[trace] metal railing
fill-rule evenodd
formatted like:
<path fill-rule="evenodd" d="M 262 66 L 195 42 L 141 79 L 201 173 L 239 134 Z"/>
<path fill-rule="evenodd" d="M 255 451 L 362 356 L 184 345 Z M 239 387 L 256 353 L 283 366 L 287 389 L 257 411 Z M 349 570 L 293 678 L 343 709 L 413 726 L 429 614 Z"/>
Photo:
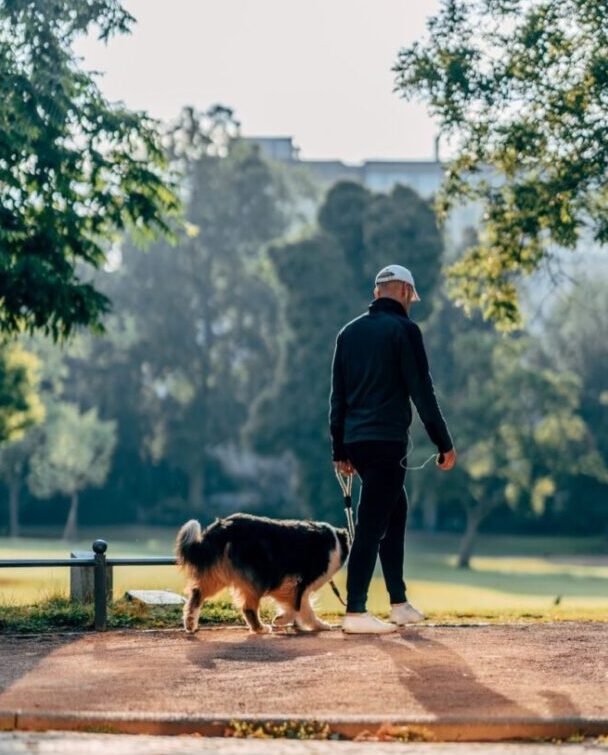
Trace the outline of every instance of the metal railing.
<path fill-rule="evenodd" d="M 74 557 L 67 559 L 0 559 L 0 568 L 89 567 L 93 569 L 94 626 L 96 631 L 105 631 L 107 627 L 107 595 L 108 591 L 107 578 L 107 568 L 115 566 L 129 566 L 176 565 L 176 559 L 172 557 L 124 557 L 106 558 L 107 542 L 100 538 L 91 543 L 94 556 L 90 558 Z"/>

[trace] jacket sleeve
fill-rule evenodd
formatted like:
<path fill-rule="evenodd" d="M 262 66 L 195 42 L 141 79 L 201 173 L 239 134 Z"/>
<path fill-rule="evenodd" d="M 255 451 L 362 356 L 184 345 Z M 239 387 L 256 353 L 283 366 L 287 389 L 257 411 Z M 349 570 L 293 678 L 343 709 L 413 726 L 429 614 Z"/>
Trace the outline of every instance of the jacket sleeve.
<path fill-rule="evenodd" d="M 435 393 L 421 331 L 415 323 L 408 321 L 407 328 L 403 329 L 404 335 L 401 353 L 401 360 L 402 372 L 410 395 L 430 439 L 437 447 L 440 453 L 449 452 L 454 446 L 444 418 L 439 407 Z"/>
<path fill-rule="evenodd" d="M 335 461 L 343 461 L 347 459 L 344 447 L 344 423 L 346 411 L 346 401 L 344 383 L 341 360 L 341 340 L 339 334 L 336 341 L 332 363 L 331 386 L 329 416 L 330 433 L 332 446 L 332 459 Z"/>

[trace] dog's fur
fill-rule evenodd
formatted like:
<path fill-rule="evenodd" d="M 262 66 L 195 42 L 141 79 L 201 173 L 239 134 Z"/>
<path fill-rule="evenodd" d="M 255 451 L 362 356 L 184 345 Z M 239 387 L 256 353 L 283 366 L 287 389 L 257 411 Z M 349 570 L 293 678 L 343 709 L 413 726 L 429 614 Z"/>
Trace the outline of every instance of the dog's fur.
<path fill-rule="evenodd" d="M 202 602 L 229 586 L 247 624 L 252 632 L 272 631 L 259 620 L 259 604 L 262 596 L 271 596 L 283 610 L 274 620 L 274 625 L 283 626 L 295 623 L 298 628 L 316 630 L 332 628 L 317 617 L 310 603 L 311 594 L 325 584 L 344 563 L 348 554 L 349 544 L 347 531 L 323 522 L 280 520 L 243 514 L 236 514 L 217 520 L 203 530 L 197 520 L 190 520 L 178 532 L 176 547 L 178 564 L 187 571 L 190 579 L 190 596 L 184 608 L 184 626 L 187 632 L 196 632 Z"/>

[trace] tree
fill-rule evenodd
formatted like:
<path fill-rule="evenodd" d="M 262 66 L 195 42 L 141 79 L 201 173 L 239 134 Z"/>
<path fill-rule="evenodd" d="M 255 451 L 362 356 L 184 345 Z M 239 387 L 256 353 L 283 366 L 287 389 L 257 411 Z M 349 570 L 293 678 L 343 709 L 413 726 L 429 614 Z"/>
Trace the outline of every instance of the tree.
<path fill-rule="evenodd" d="M 500 506 L 508 506 L 531 519 L 543 517 L 548 507 L 559 508 L 564 506 L 568 481 L 586 478 L 606 483 L 608 474 L 589 427 L 581 414 L 580 383 L 575 374 L 566 370 L 557 371 L 547 360 L 538 342 L 529 337 L 507 338 L 498 335 L 478 320 L 468 322 L 462 317 L 448 317 L 439 317 L 443 325 L 440 334 L 450 355 L 439 363 L 449 379 L 439 376 L 440 396 L 461 451 L 457 468 L 448 476 L 438 475 L 426 477 L 424 495 L 446 500 L 463 507 L 466 515 L 466 526 L 459 550 L 458 565 L 468 569 L 480 526 Z"/>
<path fill-rule="evenodd" d="M 21 495 L 26 478 L 29 460 L 39 438 L 36 427 L 21 438 L 4 444 L 0 448 L 0 476 L 5 484 L 8 492 L 9 518 L 9 536 L 15 538 L 20 536 L 20 515 Z"/>
<path fill-rule="evenodd" d="M 280 329 L 275 281 L 264 251 L 265 245 L 288 229 L 290 203 L 280 180 L 255 148 L 239 139 L 239 127 L 230 109 L 215 107 L 203 114 L 186 107 L 173 129 L 168 147 L 174 165 L 178 165 L 186 177 L 187 226 L 174 251 L 165 243 L 156 243 L 144 256 L 125 243 L 122 268 L 109 280 L 109 289 L 124 322 L 131 321 L 135 336 L 128 350 L 129 363 L 134 366 L 134 376 L 142 418 L 142 444 L 148 459 L 166 461 L 186 474 L 188 482 L 188 506 L 191 513 L 204 510 L 205 473 L 212 450 L 227 444 L 238 444 L 252 405 L 272 376 Z"/>
<path fill-rule="evenodd" d="M 543 326 L 546 336 L 547 350 L 554 365 L 576 373 L 581 381 L 581 414 L 592 430 L 604 458 L 608 463 L 608 383 L 606 377 L 606 365 L 608 361 L 608 342 L 597 334 L 608 332 L 608 277 L 604 275 L 593 278 L 584 273 L 575 283 L 559 296 Z"/>
<path fill-rule="evenodd" d="M 368 286 L 380 268 L 387 264 L 387 260 L 401 260 L 414 271 L 417 290 L 422 298 L 412 311 L 416 320 L 425 320 L 431 313 L 434 301 L 433 293 L 439 281 L 443 251 L 443 244 L 432 205 L 408 187 L 397 185 L 390 194 L 377 194 L 372 198 L 365 217 L 364 230 L 366 254 L 363 277 Z"/>
<path fill-rule="evenodd" d="M 580 414 L 587 424 L 605 464 L 608 465 L 608 383 L 606 377 L 606 365 L 608 361 L 608 345 L 605 338 L 598 335 L 608 331 L 608 279 L 605 274 L 593 277 L 586 271 L 557 298 L 543 326 L 549 362 L 555 369 L 566 369 L 577 374 L 581 382 L 580 401 Z M 591 531 L 606 530 L 606 487 L 590 479 L 585 486 L 570 491 L 571 506 L 566 519 L 569 530 L 579 529 L 583 523 Z M 584 506 L 584 515 L 581 519 L 581 506 Z"/>
<path fill-rule="evenodd" d="M 372 199 L 371 193 L 360 184 L 349 181 L 341 181 L 331 186 L 318 213 L 318 223 L 321 229 L 335 238 L 342 249 L 347 263 L 351 270 L 358 298 L 363 299 L 369 296 L 370 281 L 366 277 L 366 257 L 364 221 Z"/>
<path fill-rule="evenodd" d="M 70 496 L 70 507 L 63 534 L 64 540 L 74 540 L 77 534 L 79 495 L 86 487 L 102 485 L 107 477 L 115 444 L 115 422 L 100 420 L 95 409 L 82 413 L 76 405 L 65 402 L 53 402 L 48 410 L 48 415 L 42 434 L 42 441 L 36 448 L 30 459 L 30 469 L 28 477 L 28 484 L 33 494 L 42 498 L 49 498 L 56 495 Z"/>
<path fill-rule="evenodd" d="M 45 410 L 39 394 L 39 363 L 35 355 L 26 351 L 16 343 L 0 348 L 0 475 L 7 485 L 9 496 L 9 535 L 16 538 L 19 534 L 19 497 L 22 484 L 29 443 L 28 431 L 44 420 Z"/>
<path fill-rule="evenodd" d="M 390 194 L 375 194 L 356 183 L 344 181 L 336 184 L 330 189 L 318 214 L 319 227 L 335 238 L 342 250 L 347 264 L 352 272 L 354 291 L 349 293 L 363 306 L 370 299 L 375 275 L 379 269 L 392 262 L 399 262 L 411 268 L 415 273 L 417 288 L 422 300 L 415 308 L 416 319 L 426 320 L 432 309 L 432 292 L 438 283 L 443 246 L 432 205 L 407 186 L 396 185 Z"/>
<path fill-rule="evenodd" d="M 592 0 L 445 0 L 438 14 L 429 21 L 427 39 L 401 51 L 395 67 L 397 91 L 407 98 L 418 96 L 426 100 L 443 133 L 454 140 L 455 156 L 449 163 L 438 205 L 442 218 L 459 201 L 479 202 L 483 211 L 483 226 L 478 240 L 451 269 L 452 294 L 468 310 L 477 306 L 485 317 L 495 320 L 500 328 L 511 329 L 520 325 L 521 319 L 517 301 L 517 279 L 536 270 L 550 258 L 550 250 L 556 246 L 575 249 L 584 230 L 599 244 L 608 240 L 608 193 L 605 188 L 608 157 L 606 102 L 608 90 L 608 30 L 605 4 Z"/>
<path fill-rule="evenodd" d="M 75 39 L 96 29 L 102 41 L 129 30 L 134 20 L 116 0 L 6 0 L 0 4 L 0 95 L 3 104 L 0 120 L 0 332 L 11 334 L 39 329 L 57 339 L 69 335 L 75 327 L 85 325 L 99 329 L 110 302 L 91 282 L 91 272 L 104 264 L 108 249 L 127 226 L 140 233 L 169 230 L 167 215 L 177 209 L 177 200 L 165 170 L 165 160 L 157 123 L 145 115 L 129 111 L 121 104 L 110 104 L 103 97 L 91 73 L 81 70 L 72 48 Z"/>
<path fill-rule="evenodd" d="M 274 246 L 271 251 L 271 258 L 279 280 L 287 295 L 282 315 L 285 319 L 288 333 L 272 390 L 265 392 L 262 400 L 257 405 L 248 428 L 249 436 L 257 451 L 267 454 L 277 454 L 289 450 L 297 462 L 298 477 L 297 494 L 297 515 L 306 517 L 331 516 L 335 509 L 337 488 L 329 460 L 327 418 L 331 359 L 337 331 L 349 318 L 357 314 L 356 305 L 349 298 L 350 291 L 356 290 L 342 249 L 329 234 L 316 234 L 310 238 Z"/>

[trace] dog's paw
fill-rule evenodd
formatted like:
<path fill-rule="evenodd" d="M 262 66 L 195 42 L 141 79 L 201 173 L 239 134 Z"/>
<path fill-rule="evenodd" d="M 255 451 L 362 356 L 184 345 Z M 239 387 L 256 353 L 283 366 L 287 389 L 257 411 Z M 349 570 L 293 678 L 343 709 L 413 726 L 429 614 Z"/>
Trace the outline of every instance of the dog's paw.
<path fill-rule="evenodd" d="M 285 627 L 293 625 L 295 617 L 294 614 L 286 613 L 281 613 L 276 616 L 273 620 L 273 626 L 280 627 Z"/>
<path fill-rule="evenodd" d="M 331 631 L 337 629 L 339 625 L 331 624 L 318 620 L 312 627 L 314 631 Z"/>
<path fill-rule="evenodd" d="M 248 629 L 250 634 L 267 634 L 272 632 L 272 626 L 264 623 L 261 623 L 255 626 L 248 625 Z"/>
<path fill-rule="evenodd" d="M 198 621 L 193 618 L 186 618 L 184 621 L 184 627 L 185 631 L 189 634 L 195 634 L 198 629 Z"/>

